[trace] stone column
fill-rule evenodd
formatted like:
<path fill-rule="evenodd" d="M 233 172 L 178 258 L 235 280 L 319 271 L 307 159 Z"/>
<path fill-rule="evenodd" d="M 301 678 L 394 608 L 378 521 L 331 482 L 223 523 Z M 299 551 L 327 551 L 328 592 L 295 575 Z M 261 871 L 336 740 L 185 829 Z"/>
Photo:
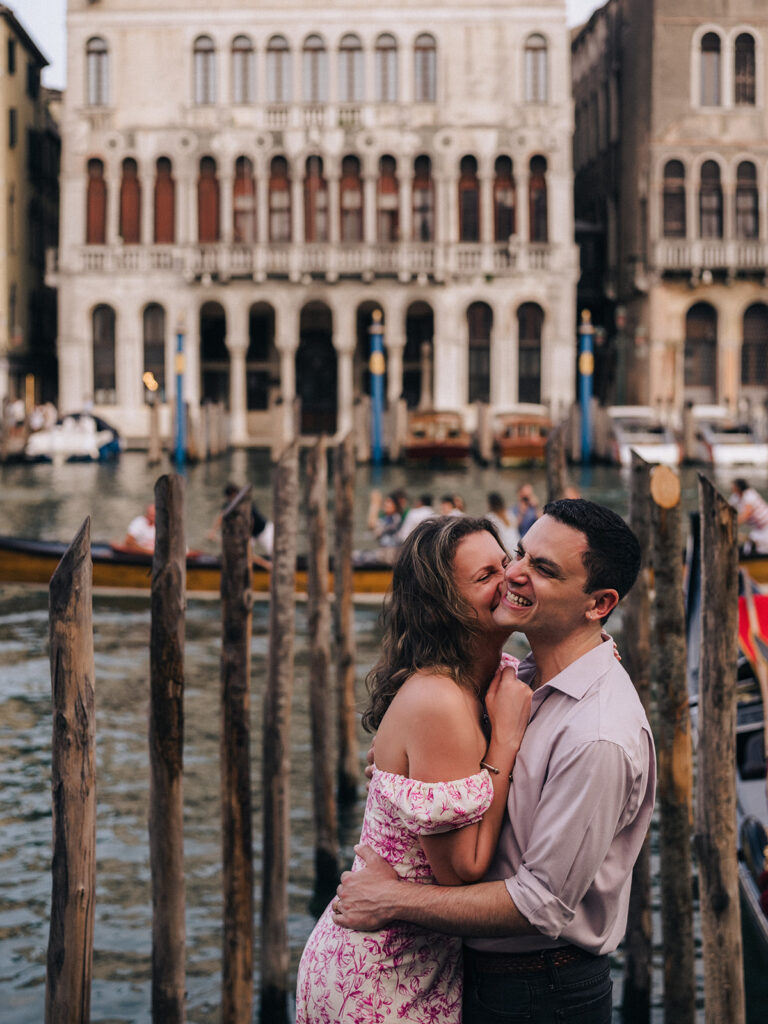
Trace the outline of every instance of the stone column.
<path fill-rule="evenodd" d="M 401 242 L 408 243 L 412 241 L 413 233 L 413 223 L 412 208 L 413 204 L 412 193 L 412 178 L 411 169 L 405 161 L 398 161 L 398 171 L 397 176 L 399 192 L 399 237 Z"/>
<path fill-rule="evenodd" d="M 364 222 L 364 240 L 367 245 L 375 245 L 377 230 L 376 189 L 377 179 L 375 175 L 370 173 L 365 173 L 363 177 L 363 200 Z"/>
<path fill-rule="evenodd" d="M 329 229 L 328 239 L 331 245 L 338 245 L 340 241 L 340 176 L 335 170 L 326 172 L 328 207 Z"/>
<path fill-rule="evenodd" d="M 494 175 L 484 172 L 479 175 L 480 199 L 480 241 L 486 245 L 493 244 L 494 238 L 493 193 Z"/>
<path fill-rule="evenodd" d="M 247 417 L 246 371 L 246 355 L 249 335 L 248 322 L 248 308 L 245 303 L 237 308 L 229 310 L 227 321 L 229 327 L 226 341 L 230 355 L 230 378 L 229 401 L 230 440 L 233 446 L 244 446 L 248 440 Z"/>
<path fill-rule="evenodd" d="M 529 225 L 529 173 L 527 167 L 521 167 L 516 177 L 517 200 L 516 205 L 517 237 L 522 245 L 526 245 L 530 242 Z"/>
<path fill-rule="evenodd" d="M 233 184 L 234 180 L 231 167 L 227 166 L 226 173 L 222 172 L 219 177 L 220 183 L 220 214 L 221 218 L 220 231 L 220 238 L 222 242 L 231 244 L 233 237 Z"/>
<path fill-rule="evenodd" d="M 114 245 L 118 242 L 120 231 L 119 217 L 120 201 L 120 178 L 121 170 L 119 165 L 115 167 L 110 162 L 105 169 L 107 197 L 106 218 L 106 245 Z"/>
<path fill-rule="evenodd" d="M 140 242 L 146 245 L 154 244 L 154 165 L 152 161 L 144 161 L 140 166 L 140 194 L 141 198 L 140 229 Z"/>
<path fill-rule="evenodd" d="M 294 401 L 296 397 L 296 374 L 295 369 L 296 353 L 299 342 L 299 309 L 278 308 L 276 312 L 275 335 L 275 345 L 278 351 L 280 363 L 280 403 L 276 407 L 277 420 L 274 425 L 274 430 L 283 440 L 294 437 Z"/>
<path fill-rule="evenodd" d="M 265 166 L 257 176 L 256 185 L 257 220 L 257 240 L 260 245 L 266 245 L 268 242 L 269 210 L 268 206 L 269 200 L 269 170 Z"/>

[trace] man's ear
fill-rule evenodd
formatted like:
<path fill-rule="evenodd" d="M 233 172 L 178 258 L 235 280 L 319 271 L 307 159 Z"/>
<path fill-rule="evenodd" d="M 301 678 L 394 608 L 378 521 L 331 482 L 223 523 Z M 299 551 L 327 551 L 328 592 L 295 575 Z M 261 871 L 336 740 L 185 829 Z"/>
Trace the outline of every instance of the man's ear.
<path fill-rule="evenodd" d="M 594 602 L 591 608 L 587 612 L 587 617 L 592 620 L 602 620 L 615 608 L 619 601 L 618 591 L 612 589 L 605 589 L 592 592 L 591 596 Z"/>

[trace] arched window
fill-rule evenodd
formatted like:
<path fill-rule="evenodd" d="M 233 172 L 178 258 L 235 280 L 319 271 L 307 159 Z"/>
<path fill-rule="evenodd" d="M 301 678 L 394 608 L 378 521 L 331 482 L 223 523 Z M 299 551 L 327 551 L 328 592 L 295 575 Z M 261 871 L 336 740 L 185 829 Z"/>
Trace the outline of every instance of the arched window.
<path fill-rule="evenodd" d="M 303 50 L 303 102 L 314 103 L 326 102 L 328 98 L 328 67 L 326 47 L 320 35 L 310 35 L 305 40 Z"/>
<path fill-rule="evenodd" d="M 379 162 L 379 175 L 377 183 L 377 234 L 379 242 L 392 243 L 397 241 L 399 236 L 399 207 L 398 184 L 396 173 L 396 160 L 392 156 L 384 155 Z"/>
<path fill-rule="evenodd" d="M 143 316 L 143 344 L 144 372 L 143 380 L 145 384 L 144 394 L 146 403 L 165 400 L 165 312 L 162 306 L 156 303 L 151 303 L 145 308 Z"/>
<path fill-rule="evenodd" d="M 235 243 L 244 244 L 253 244 L 256 240 L 256 200 L 252 161 L 244 156 L 239 156 L 235 164 L 235 176 L 233 186 L 233 239 Z"/>
<path fill-rule="evenodd" d="M 419 242 L 433 242 L 435 236 L 434 213 L 434 188 L 431 170 L 431 159 L 425 155 L 421 155 L 414 160 L 414 174 L 412 186 L 413 214 L 413 240 Z"/>
<path fill-rule="evenodd" d="M 268 42 L 266 57 L 267 85 L 267 100 L 271 103 L 286 103 L 291 101 L 291 57 L 288 42 L 283 36 L 273 36 Z"/>
<path fill-rule="evenodd" d="M 546 175 L 547 165 L 546 159 L 541 156 L 534 156 L 530 162 L 529 189 L 529 226 L 531 242 L 548 242 L 548 212 Z"/>
<path fill-rule="evenodd" d="M 670 238 L 686 238 L 686 202 L 685 169 L 683 163 L 677 160 L 669 160 L 664 168 L 663 197 L 663 236 Z"/>
<path fill-rule="evenodd" d="M 86 42 L 86 68 L 87 90 L 87 102 L 89 106 L 106 106 L 109 102 L 109 59 L 108 48 L 105 40 L 99 37 L 93 37 Z"/>
<path fill-rule="evenodd" d="M 717 351 L 717 314 L 713 307 L 706 303 L 696 303 L 686 314 L 686 332 L 684 354 L 684 387 L 699 389 L 698 401 L 714 401 L 716 393 Z"/>
<path fill-rule="evenodd" d="M 209 36 L 199 36 L 194 43 L 194 93 L 195 103 L 199 105 L 212 104 L 216 102 L 215 48 L 213 41 Z"/>
<path fill-rule="evenodd" d="M 114 404 L 116 399 L 115 344 L 115 311 L 107 305 L 97 305 L 92 313 L 92 340 L 94 401 L 98 404 Z"/>
<path fill-rule="evenodd" d="M 768 383 L 768 306 L 762 303 L 758 303 L 749 307 L 744 314 L 743 323 L 742 358 L 742 386 L 758 386 L 764 389 Z"/>
<path fill-rule="evenodd" d="M 739 164 L 737 169 L 736 192 L 735 200 L 736 204 L 736 237 L 744 239 L 756 239 L 759 235 L 759 223 L 757 177 L 755 165 L 747 160 Z"/>
<path fill-rule="evenodd" d="M 518 401 L 522 402 L 541 403 L 541 357 L 544 314 L 540 306 L 529 302 L 521 305 L 518 310 Z"/>
<path fill-rule="evenodd" d="M 530 103 L 546 103 L 548 92 L 547 85 L 548 73 L 547 60 L 548 54 L 546 38 L 539 34 L 533 34 L 526 39 L 525 50 L 525 102 Z"/>
<path fill-rule="evenodd" d="M 95 158 L 88 161 L 87 207 L 86 218 L 86 244 L 93 245 L 104 245 L 106 241 L 106 184 L 104 178 L 104 166 L 101 160 Z"/>
<path fill-rule="evenodd" d="M 474 156 L 463 156 L 460 165 L 460 174 L 458 186 L 459 212 L 459 242 L 478 242 L 480 237 L 479 194 L 479 183 L 477 175 L 477 162 Z"/>
<path fill-rule="evenodd" d="M 721 102 L 721 44 L 720 37 L 715 33 L 711 32 L 704 35 L 701 42 L 700 57 L 700 102 L 702 106 L 719 106 Z"/>
<path fill-rule="evenodd" d="M 171 161 L 165 157 L 161 157 L 157 160 L 156 169 L 154 203 L 154 240 L 156 244 L 173 244 L 175 240 L 175 185 L 172 176 L 172 168 Z"/>
<path fill-rule="evenodd" d="M 341 241 L 350 243 L 361 242 L 363 238 L 363 195 L 360 162 L 358 158 L 352 155 L 347 155 L 342 161 L 340 188 L 341 232 Z"/>
<path fill-rule="evenodd" d="M 719 165 L 714 161 L 705 161 L 701 168 L 700 191 L 700 238 L 723 238 L 723 200 Z"/>
<path fill-rule="evenodd" d="M 364 98 L 364 66 L 362 45 L 359 37 L 354 34 L 347 34 L 342 37 L 339 47 L 338 93 L 340 102 L 361 102 Z"/>
<path fill-rule="evenodd" d="M 494 204 L 494 239 L 498 242 L 506 242 L 516 231 L 515 217 L 515 186 L 512 161 L 508 156 L 499 156 L 495 163 L 495 173 L 493 190 Z"/>
<path fill-rule="evenodd" d="M 328 204 L 327 183 L 323 175 L 323 160 L 318 156 L 310 156 L 306 162 L 306 172 L 304 186 L 305 240 L 309 242 L 328 242 Z"/>
<path fill-rule="evenodd" d="M 398 90 L 397 85 L 397 44 L 395 38 L 390 34 L 381 34 L 376 41 L 375 56 L 375 74 L 376 102 L 393 103 L 397 101 Z"/>
<path fill-rule="evenodd" d="M 220 236 L 219 223 L 219 186 L 215 160 L 210 157 L 203 157 L 200 161 L 200 171 L 198 181 L 198 242 L 203 243 L 210 243 L 217 242 Z"/>
<path fill-rule="evenodd" d="M 281 243 L 291 241 L 291 195 L 287 161 L 284 157 L 278 156 L 271 161 L 268 193 L 269 203 L 269 241 Z"/>
<path fill-rule="evenodd" d="M 141 191 L 136 160 L 127 157 L 123 162 L 120 193 L 119 234 L 125 244 L 138 244 L 140 240 L 140 195 Z"/>
<path fill-rule="evenodd" d="M 416 102 L 436 102 L 436 81 L 437 73 L 436 58 L 436 41 L 432 35 L 424 33 L 416 37 L 414 51 L 415 60 L 414 77 L 414 97 Z"/>
<path fill-rule="evenodd" d="M 476 302 L 469 306 L 467 313 L 468 335 L 468 401 L 471 403 L 479 401 L 486 402 L 490 401 L 490 347 L 492 323 L 492 311 L 486 303 Z"/>
<path fill-rule="evenodd" d="M 734 83 L 735 84 L 734 99 L 736 105 L 755 105 L 756 99 L 756 79 L 755 42 L 753 36 L 748 33 L 742 33 L 736 38 L 735 47 Z"/>
<path fill-rule="evenodd" d="M 255 98 L 255 57 L 252 41 L 248 36 L 238 35 L 233 39 L 231 56 L 232 64 L 232 99 L 235 104 L 245 104 L 252 103 Z"/>

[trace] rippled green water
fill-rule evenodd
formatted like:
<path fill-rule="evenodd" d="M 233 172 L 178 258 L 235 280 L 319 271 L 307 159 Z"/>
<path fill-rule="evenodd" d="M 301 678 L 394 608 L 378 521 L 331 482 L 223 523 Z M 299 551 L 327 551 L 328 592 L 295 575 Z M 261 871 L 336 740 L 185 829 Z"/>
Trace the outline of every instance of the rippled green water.
<path fill-rule="evenodd" d="M 147 722 L 149 613 L 147 600 L 95 598 L 94 606 L 97 730 L 97 885 L 92 1020 L 117 1024 L 143 1024 L 150 1021 L 151 896 L 147 828 Z M 3 1024 L 39 1024 L 43 1016 L 50 882 L 50 680 L 47 647 L 47 594 L 8 586 L 0 589 L 0 1010 Z M 185 712 L 185 852 L 187 887 L 187 1019 L 192 1024 L 219 1021 L 222 898 L 220 871 L 218 740 L 220 612 L 217 602 L 191 602 L 187 617 Z M 69 540 L 86 515 L 91 515 L 93 539 L 119 539 L 131 517 L 150 499 L 157 469 L 148 469 L 143 455 L 127 453 L 117 465 L 0 467 L 1 533 Z M 296 677 L 292 731 L 292 831 L 289 928 L 292 975 L 314 919 L 310 909 L 313 864 L 309 729 L 306 694 L 306 612 L 301 604 L 297 611 Z M 375 477 L 368 469 L 359 473 L 356 510 L 358 547 L 368 543 L 365 527 L 368 489 L 373 483 L 385 490 L 404 484 L 412 495 L 424 490 L 463 493 L 469 512 L 483 512 L 486 492 L 497 489 L 511 500 L 517 485 L 530 477 L 543 493 L 543 473 L 475 468 L 442 473 L 393 467 Z M 255 500 L 269 512 L 271 501 L 268 461 L 256 453 L 235 453 L 226 460 L 190 468 L 187 474 L 187 536 L 196 547 L 220 505 L 222 486 L 227 479 L 253 482 Z M 261 703 L 266 674 L 267 606 L 255 605 L 252 650 L 252 730 L 257 943 L 261 863 Z M 578 481 L 584 494 L 626 511 L 626 479 L 614 470 L 597 468 Z M 378 642 L 377 607 L 361 606 L 356 609 L 359 692 L 362 699 L 362 678 L 375 657 Z M 349 861 L 363 811 L 360 803 L 346 817 L 339 837 L 343 863 Z M 695 501 L 695 476 L 685 474 L 686 502 Z M 258 947 L 255 956 L 258 1008 Z"/>

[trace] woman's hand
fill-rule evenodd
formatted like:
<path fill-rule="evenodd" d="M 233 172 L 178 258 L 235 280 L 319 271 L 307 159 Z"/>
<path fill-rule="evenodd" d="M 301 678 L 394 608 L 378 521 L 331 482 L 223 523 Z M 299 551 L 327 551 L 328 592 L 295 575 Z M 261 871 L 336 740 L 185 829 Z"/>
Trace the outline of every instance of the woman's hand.
<path fill-rule="evenodd" d="M 495 749 L 501 748 L 516 755 L 529 720 L 532 697 L 532 690 L 528 685 L 518 678 L 513 668 L 502 664 L 494 675 L 485 697 L 485 705 L 491 725 L 492 743 Z"/>

